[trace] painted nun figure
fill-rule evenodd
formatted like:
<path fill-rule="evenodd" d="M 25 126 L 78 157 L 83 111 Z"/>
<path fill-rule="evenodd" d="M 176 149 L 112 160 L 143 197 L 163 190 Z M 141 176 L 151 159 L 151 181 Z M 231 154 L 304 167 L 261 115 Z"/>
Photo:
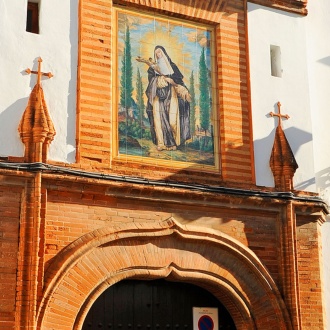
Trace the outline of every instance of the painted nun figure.
<path fill-rule="evenodd" d="M 157 146 L 157 150 L 175 150 L 186 141 L 191 138 L 190 131 L 190 96 L 188 90 L 184 84 L 183 80 L 183 76 L 176 64 L 172 62 L 163 46 L 156 46 L 154 52 L 155 61 L 149 60 L 148 79 L 149 83 L 146 92 L 148 100 L 146 111 L 150 122 L 150 126 L 153 143 Z"/>

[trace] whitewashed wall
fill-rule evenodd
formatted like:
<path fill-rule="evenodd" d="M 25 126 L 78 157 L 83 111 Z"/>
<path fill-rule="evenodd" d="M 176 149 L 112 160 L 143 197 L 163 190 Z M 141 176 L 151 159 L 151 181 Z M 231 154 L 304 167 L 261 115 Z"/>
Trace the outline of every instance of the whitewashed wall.
<path fill-rule="evenodd" d="M 282 111 L 289 114 L 291 118 L 283 121 L 283 127 L 296 158 L 299 168 L 295 174 L 294 183 L 296 189 L 318 192 L 326 203 L 330 204 L 330 131 L 328 127 L 330 120 L 330 4 L 329 0 L 309 1 L 309 14 L 305 17 L 270 9 L 252 4 L 248 5 L 248 15 L 250 51 L 251 86 L 257 185 L 272 186 L 273 182 L 271 172 L 269 168 L 269 158 L 274 136 L 274 119 L 267 118 L 267 114 L 278 100 L 283 104 Z M 323 257 L 323 273 L 327 316 L 327 322 L 330 327 L 330 221 L 328 220 L 322 227 Z M 270 73 L 270 60 L 269 51 L 270 45 L 276 45 L 281 47 L 281 55 L 283 74 L 282 78 L 272 77 Z"/>
<path fill-rule="evenodd" d="M 0 0 L 0 61 L 1 65 L 0 78 L 1 97 L 0 102 L 0 156 L 23 156 L 24 151 L 17 129 L 28 100 L 30 93 L 36 82 L 36 75 L 27 75 L 24 71 L 27 67 L 37 71 L 37 57 L 43 58 L 42 69 L 45 73 L 51 71 L 54 75 L 52 79 L 43 78 L 43 87 L 47 104 L 57 132 L 54 140 L 51 144 L 49 158 L 55 160 L 70 162 L 75 161 L 75 124 L 76 102 L 77 52 L 78 35 L 77 20 L 78 0 L 40 0 L 40 34 L 34 34 L 26 32 L 26 22 L 27 0 Z"/>
<path fill-rule="evenodd" d="M 315 190 L 314 166 L 313 161 L 312 125 L 310 118 L 310 105 L 308 83 L 305 26 L 305 20 L 300 16 L 280 11 L 273 10 L 249 3 L 248 23 L 250 54 L 251 84 L 255 155 L 257 184 L 261 186 L 274 186 L 273 179 L 269 164 L 270 156 L 274 140 L 274 135 L 277 124 L 277 119 L 272 118 L 267 115 L 270 111 L 277 112 L 276 102 L 280 101 L 282 105 L 282 113 L 290 116 L 289 120 L 282 120 L 283 128 L 293 151 L 299 167 L 294 178 L 294 184 L 297 189 Z M 281 48 L 282 77 L 275 77 L 271 75 L 270 48 L 272 44 Z M 306 159 L 311 160 L 306 163 Z"/>

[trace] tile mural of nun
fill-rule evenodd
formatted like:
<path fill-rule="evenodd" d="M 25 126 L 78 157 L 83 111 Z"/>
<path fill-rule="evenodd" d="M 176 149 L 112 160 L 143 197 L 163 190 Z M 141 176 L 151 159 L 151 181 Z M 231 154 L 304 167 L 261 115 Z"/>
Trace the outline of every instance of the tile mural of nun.
<path fill-rule="evenodd" d="M 160 46 L 156 46 L 154 52 L 154 62 L 149 61 L 148 76 L 149 83 L 146 92 L 148 101 L 146 109 L 150 123 L 151 132 L 153 143 L 157 146 L 157 150 L 174 150 L 186 141 L 191 138 L 190 129 L 190 97 L 189 92 L 183 81 L 183 76 L 176 64 L 172 62 L 164 47 Z"/>

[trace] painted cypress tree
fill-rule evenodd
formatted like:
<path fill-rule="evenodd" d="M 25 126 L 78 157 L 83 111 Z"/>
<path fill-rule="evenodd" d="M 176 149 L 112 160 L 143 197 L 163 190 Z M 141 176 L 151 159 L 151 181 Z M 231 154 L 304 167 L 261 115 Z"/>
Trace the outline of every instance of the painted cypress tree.
<path fill-rule="evenodd" d="M 199 102 L 200 106 L 200 121 L 201 129 L 205 131 L 205 135 L 206 135 L 206 131 L 209 130 L 210 122 L 210 97 L 209 88 L 208 75 L 208 71 L 205 58 L 205 51 L 203 47 L 201 54 L 199 64 L 199 81 L 200 85 L 199 89 L 200 93 L 200 98 Z"/>
<path fill-rule="evenodd" d="M 125 42 L 124 50 L 124 54 L 122 58 L 121 79 L 120 83 L 121 87 L 120 94 L 120 102 L 121 106 L 128 110 L 132 105 L 133 82 L 132 81 L 133 72 L 131 54 L 130 33 L 128 25 L 126 27 Z"/>
<path fill-rule="evenodd" d="M 136 94 L 137 101 L 137 105 L 139 112 L 139 119 L 141 119 L 143 114 L 144 108 L 145 107 L 143 97 L 143 88 L 142 79 L 139 68 L 137 70 L 136 90 L 137 96 Z"/>
<path fill-rule="evenodd" d="M 194 73 L 192 70 L 190 78 L 190 86 L 189 91 L 191 96 L 190 109 L 190 129 L 192 137 L 195 135 L 196 125 L 196 105 L 195 90 Z"/>

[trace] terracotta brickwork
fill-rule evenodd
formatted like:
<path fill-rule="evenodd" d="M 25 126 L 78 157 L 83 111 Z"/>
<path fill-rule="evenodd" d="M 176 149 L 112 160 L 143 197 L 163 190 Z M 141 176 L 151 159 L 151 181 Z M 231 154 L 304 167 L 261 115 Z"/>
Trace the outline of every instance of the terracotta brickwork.
<path fill-rule="evenodd" d="M 167 168 L 163 168 L 147 165 L 132 164 L 128 166 L 126 161 L 115 160 L 112 151 L 114 110 L 111 89 L 115 74 L 111 74 L 114 52 L 111 47 L 112 34 L 114 30 L 112 22 L 114 4 L 109 1 L 81 1 L 80 9 L 81 14 L 80 55 L 79 67 L 78 128 L 77 134 L 78 150 L 78 160 L 83 168 L 95 167 L 113 171 L 119 174 L 157 178 L 171 177 L 175 180 L 185 181 L 198 178 L 200 182 L 207 182 L 232 181 L 250 183 L 254 182 L 253 161 L 249 100 L 246 41 L 246 17 L 245 2 L 231 0 L 229 1 L 195 1 L 192 5 L 190 1 L 164 2 L 153 1 L 147 5 L 142 1 L 120 1 L 122 5 L 148 11 L 150 7 L 161 13 L 170 13 L 174 17 L 189 19 L 191 21 L 207 23 L 216 27 L 216 50 L 217 84 L 218 90 L 216 108 L 220 126 L 221 174 L 201 175 L 199 171 L 187 176 L 188 168 L 181 173 Z"/>
<path fill-rule="evenodd" d="M 245 320 L 243 299 L 253 306 L 262 304 L 264 308 L 257 307 L 252 309 L 258 316 L 257 327 L 262 327 L 275 321 L 280 328 L 286 328 L 289 322 L 287 314 L 280 305 L 276 305 L 275 301 L 279 299 L 279 293 L 264 268 L 256 263 L 252 266 L 249 274 L 237 271 L 243 267 L 249 267 L 245 263 L 244 258 L 255 259 L 240 243 L 226 243 L 226 235 L 218 236 L 216 231 L 206 229 L 203 234 L 189 226 L 180 227 L 172 217 L 162 222 L 154 221 L 116 225 L 115 229 L 110 227 L 93 231 L 93 236 L 89 235 L 82 236 L 81 240 L 73 243 L 70 248 L 76 251 L 74 259 L 68 260 L 65 249 L 61 254 L 61 261 L 56 258 L 49 271 L 51 277 L 46 276 L 47 292 L 53 293 L 47 302 L 43 324 L 44 328 L 54 328 L 55 314 L 62 319 L 63 329 L 68 329 L 75 319 L 75 329 L 80 327 L 84 315 L 97 295 L 94 289 L 103 290 L 104 284 L 100 279 L 108 278 L 112 283 L 127 277 L 144 278 L 150 276 L 156 277 L 168 276 L 192 282 L 204 280 L 204 285 L 216 295 L 228 298 L 227 307 L 237 318 L 238 328 L 251 328 L 250 321 Z M 79 295 L 89 293 L 90 297 L 77 316 L 78 306 L 69 308 L 68 303 L 76 300 L 79 306 Z M 241 293 L 240 303 L 235 306 L 232 301 L 235 287 L 240 287 Z M 230 283 L 230 288 L 219 284 L 223 281 Z M 137 232 L 136 228 L 142 228 L 148 233 Z M 235 255 L 235 249 L 241 249 L 241 255 Z M 141 241 L 140 234 L 150 238 Z M 183 248 L 183 252 L 178 253 L 174 250 Z M 66 287 L 66 293 L 62 291 L 61 286 Z M 198 250 L 199 257 L 195 256 Z M 67 312 L 61 316 L 65 309 Z M 267 278 L 265 283 L 263 276 Z"/>
<path fill-rule="evenodd" d="M 278 280 L 279 270 L 277 245 L 279 241 L 279 225 L 275 213 L 264 211 L 264 215 L 251 212 L 245 212 L 239 215 L 237 211 L 223 210 L 219 213 L 219 209 L 215 207 L 211 208 L 200 205 L 188 207 L 169 204 L 166 208 L 151 202 L 139 203 L 121 198 L 107 197 L 103 195 L 96 195 L 91 192 L 78 193 L 62 191 L 49 191 L 47 208 L 45 234 L 46 239 L 45 262 L 49 261 L 68 245 L 80 237 L 103 227 L 120 225 L 124 223 L 135 223 L 148 220 L 153 221 L 163 221 L 172 216 L 186 224 L 192 223 L 200 227 L 211 226 L 232 237 L 236 240 L 249 248 L 264 262 L 274 279 Z M 265 239 L 260 241 L 260 234 Z"/>
<path fill-rule="evenodd" d="M 324 308 L 321 296 L 322 290 L 322 286 L 320 286 L 321 275 L 318 264 L 319 264 L 321 259 L 320 228 L 317 222 L 317 217 L 313 219 L 315 221 L 306 221 L 306 215 L 299 215 L 297 223 L 298 231 L 297 229 L 298 258 L 299 283 L 300 289 L 302 328 L 311 329 L 323 328 L 323 321 L 320 315 L 324 312 Z"/>
<path fill-rule="evenodd" d="M 196 284 L 210 291 L 228 310 L 238 329 L 325 329 L 322 296 L 319 229 L 328 210 L 317 196 L 292 190 L 293 171 L 281 182 L 281 174 L 286 163 L 281 163 L 282 138 L 274 149 L 274 166 L 278 187 L 265 189 L 255 186 L 249 89 L 248 44 L 246 32 L 246 1 L 230 0 L 209 1 L 80 0 L 79 5 L 79 32 L 77 122 L 77 162 L 73 164 L 46 163 L 48 146 L 55 132 L 44 120 L 38 121 L 36 131 L 50 134 L 49 139 L 31 140 L 33 126 L 23 125 L 20 131 L 24 133 L 25 161 L 19 164 L 0 162 L 0 329 L 80 330 L 89 309 L 105 289 L 119 281 L 130 278 L 147 279 L 167 278 L 174 281 Z M 114 153 L 116 122 L 112 91 L 114 77 L 113 57 L 114 9 L 117 5 L 209 25 L 215 28 L 217 115 L 219 131 L 219 171 L 204 171 L 191 168 L 169 168 L 163 165 L 147 164 L 117 159 Z M 27 108 L 39 119 L 42 107 Z M 34 124 L 29 115 L 27 122 Z"/>
<path fill-rule="evenodd" d="M 307 15 L 308 12 L 306 7 L 308 2 L 307 0 L 251 0 L 250 2 L 273 8 L 290 12 L 297 13 L 303 15 Z"/>
<path fill-rule="evenodd" d="M 0 328 L 4 329 L 14 324 L 16 287 L 17 271 L 17 259 L 19 235 L 20 202 L 22 189 L 14 186 L 0 185 L 0 212 L 1 216 L 0 223 Z"/>
<path fill-rule="evenodd" d="M 72 177 L 60 181 L 52 174 L 44 174 L 44 187 L 40 190 L 47 193 L 47 202 L 41 212 L 41 232 L 40 251 L 42 255 L 38 279 L 42 284 L 37 304 L 38 329 L 58 329 L 57 325 L 61 323 L 61 329 L 79 329 L 90 306 L 105 288 L 124 278 L 155 278 L 173 276 L 179 281 L 186 281 L 203 286 L 221 299 L 235 320 L 238 329 L 262 329 L 266 326 L 275 329 L 312 329 L 323 325 L 319 256 L 318 231 L 322 215 L 312 211 L 323 207 L 314 203 L 295 203 L 298 218 L 297 229 L 297 269 L 290 263 L 293 257 L 286 231 L 287 225 L 283 226 L 283 222 L 295 220 L 286 219 L 287 213 L 285 204 L 277 199 L 196 192 L 188 193 L 184 190 L 165 188 L 147 188 L 140 185 L 120 184 L 112 181 L 85 179 L 75 183 Z M 17 253 L 18 244 L 17 240 L 20 198 L 23 188 L 6 185 L 5 215 L 12 204 L 11 218 L 16 225 L 3 231 L 5 236 L 13 235 L 12 252 Z M 3 310 L 3 325 L 14 329 L 14 311 L 15 295 L 6 295 L 7 307 L 13 310 Z M 291 311 L 289 295 L 299 295 L 297 302 L 300 311 L 296 325 Z M 17 266 L 13 258 L 13 264 L 6 264 L 6 269 L 12 273 Z M 246 314 L 246 309 L 258 316 L 256 323 Z M 16 286 L 17 294 L 26 292 L 27 287 Z M 289 285 L 293 277 L 298 280 L 296 289 Z M 29 253 L 32 259 L 33 247 L 26 242 Z M 31 263 L 21 265 L 31 271 Z M 24 274 L 19 276 L 24 281 Z M 240 292 L 239 297 L 233 292 Z M 16 298 L 16 313 L 18 308 Z"/>
<path fill-rule="evenodd" d="M 160 191 L 147 192 L 142 189 L 143 201 L 128 197 L 127 191 L 140 191 L 138 186 L 126 188 L 120 194 L 118 187 L 100 187 L 75 184 L 69 194 L 61 187 L 48 193 L 45 235 L 46 236 L 45 295 L 41 305 L 40 314 L 42 327 L 53 329 L 59 317 L 64 329 L 68 329 L 75 323 L 75 329 L 79 329 L 88 310 L 92 303 L 107 286 L 125 278 L 139 278 L 176 276 L 177 280 L 203 285 L 222 300 L 235 319 L 238 329 L 250 329 L 267 327 L 285 329 L 310 329 L 303 316 L 304 306 L 299 299 L 295 302 L 302 313 L 294 316 L 291 296 L 304 296 L 303 291 L 309 292 L 314 285 L 320 285 L 320 276 L 316 277 L 312 285 L 303 289 L 298 283 L 296 288 L 289 284 L 295 278 L 305 276 L 290 263 L 293 257 L 286 231 L 287 226 L 282 226 L 284 205 L 281 201 L 244 198 L 222 195 L 214 196 L 202 201 L 200 193 L 182 194 L 177 190 L 175 202 L 163 197 L 161 206 L 157 200 Z M 241 293 L 250 303 L 248 307 L 238 300 L 219 283 L 214 283 L 219 276 L 224 276 L 232 289 L 240 287 Z M 247 260 L 260 270 L 257 260 L 261 260 L 267 279 L 267 283 L 255 278 L 248 279 L 249 267 L 245 264 Z M 278 291 L 279 296 L 271 297 L 270 293 L 261 293 L 264 303 L 254 301 L 248 288 L 255 292 L 269 285 L 274 286 L 273 290 Z M 310 238 L 320 225 L 316 222 L 310 223 L 310 219 L 303 219 L 303 223 L 308 227 L 304 234 Z M 259 316 L 256 325 L 242 311 L 246 308 Z M 309 261 L 309 272 L 313 273 L 313 267 L 319 269 L 318 257 L 315 262 Z M 204 264 L 205 260 L 198 260 L 197 254 L 213 262 Z M 321 300 L 321 290 L 315 290 L 315 298 Z M 298 257 L 302 248 L 299 242 L 302 235 L 298 234 Z M 317 316 L 319 325 L 323 323 L 321 311 Z M 252 254 L 241 259 L 242 250 Z M 116 196 L 106 196 L 108 190 L 113 190 Z M 195 266 L 182 263 L 183 260 L 190 260 Z M 83 308 L 81 296 L 88 297 Z M 273 306 L 268 313 L 265 309 L 269 303 Z M 218 240 L 225 240 L 219 245 L 211 246 Z M 228 250 L 233 244 L 237 246 L 228 254 Z M 222 256 L 222 261 L 217 261 L 215 255 Z M 196 235 L 204 241 L 201 246 Z M 194 203 L 190 205 L 183 203 L 188 200 Z M 228 271 L 229 264 L 236 265 Z M 92 193 L 92 189 L 97 189 L 99 193 Z M 91 190 L 82 192 L 83 187 Z M 252 211 L 258 204 L 258 211 Z M 214 206 L 216 202 L 223 207 Z M 120 240 L 114 244 L 111 240 Z M 284 301 L 279 297 L 284 294 Z M 237 207 L 229 207 L 230 203 Z M 151 268 L 154 273 L 150 276 Z"/>

